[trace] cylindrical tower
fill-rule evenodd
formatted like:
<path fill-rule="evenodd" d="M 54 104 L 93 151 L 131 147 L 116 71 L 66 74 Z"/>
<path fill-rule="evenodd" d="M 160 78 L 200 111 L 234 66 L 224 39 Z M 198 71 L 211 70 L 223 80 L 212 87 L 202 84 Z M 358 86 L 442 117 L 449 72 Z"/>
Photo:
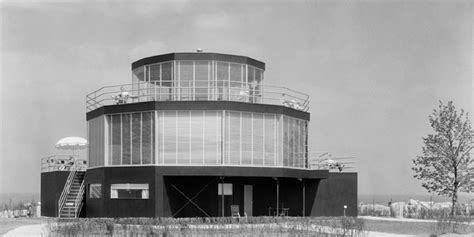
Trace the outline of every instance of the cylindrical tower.
<path fill-rule="evenodd" d="M 311 215 L 313 201 L 318 181 L 328 177 L 328 170 L 313 170 L 308 165 L 307 147 L 309 114 L 307 95 L 287 88 L 267 85 L 264 79 L 265 63 L 244 56 L 199 52 L 195 53 L 172 53 L 145 58 L 132 63 L 132 84 L 105 87 L 87 95 L 87 115 L 89 143 L 89 165 L 86 178 L 86 210 L 87 216 L 171 216 L 175 217 L 192 216 L 216 216 L 240 214 L 255 215 Z"/>

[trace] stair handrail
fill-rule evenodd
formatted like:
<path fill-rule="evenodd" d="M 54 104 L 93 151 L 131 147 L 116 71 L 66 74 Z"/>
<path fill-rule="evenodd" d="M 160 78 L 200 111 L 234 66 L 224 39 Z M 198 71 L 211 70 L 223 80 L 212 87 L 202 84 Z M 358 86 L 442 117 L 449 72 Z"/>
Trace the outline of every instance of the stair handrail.
<path fill-rule="evenodd" d="M 70 188 L 76 173 L 77 167 L 75 163 L 70 167 L 70 172 L 67 179 L 64 187 L 60 197 L 58 201 L 58 217 L 60 217 L 60 214 L 63 207 L 65 203 L 67 195 L 69 194 Z"/>
<path fill-rule="evenodd" d="M 83 203 L 83 198 L 85 190 L 85 174 L 80 186 L 80 187 L 77 197 L 76 195 L 75 203 L 74 208 L 75 206 L 75 217 L 77 218 L 80 213 Z"/>

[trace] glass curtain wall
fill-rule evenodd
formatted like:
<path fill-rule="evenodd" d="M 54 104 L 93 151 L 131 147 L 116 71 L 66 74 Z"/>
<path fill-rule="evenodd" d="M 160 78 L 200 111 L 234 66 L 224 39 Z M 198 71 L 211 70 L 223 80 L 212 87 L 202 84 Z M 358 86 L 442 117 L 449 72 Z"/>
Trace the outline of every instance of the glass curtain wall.
<path fill-rule="evenodd" d="M 104 116 L 99 116 L 99 117 L 92 119 L 88 121 L 88 138 L 89 144 L 88 155 L 89 161 L 88 163 L 90 167 L 100 166 L 104 166 L 105 148 L 105 137 L 104 139 L 105 131 L 105 127 Z"/>
<path fill-rule="evenodd" d="M 165 110 L 165 111 L 131 113 L 108 115 L 104 130 L 104 120 L 99 118 L 89 121 L 89 138 L 91 142 L 91 147 L 89 154 L 91 167 L 104 165 L 104 159 L 99 158 L 107 156 L 107 165 L 139 165 L 154 164 L 177 165 L 226 165 L 259 166 L 277 166 L 307 168 L 307 121 L 282 115 L 252 112 L 200 110 Z M 107 132 L 105 137 L 99 134 L 100 129 Z M 106 145 L 99 142 L 107 141 Z M 105 153 L 103 148 L 108 147 Z"/>
<path fill-rule="evenodd" d="M 255 103 L 260 103 L 261 101 L 263 78 L 264 71 L 260 69 L 244 64 L 217 61 L 197 60 L 180 60 L 148 65 L 134 69 L 132 73 L 133 74 L 132 85 L 133 95 L 141 101 L 159 100 L 157 101 L 176 100 L 225 100 Z"/>
<path fill-rule="evenodd" d="M 155 151 L 154 147 L 155 139 L 155 121 L 153 112 L 140 112 L 136 113 L 117 114 L 107 116 L 107 121 L 109 126 L 108 133 L 108 164 L 111 165 L 148 164 L 155 164 Z"/>

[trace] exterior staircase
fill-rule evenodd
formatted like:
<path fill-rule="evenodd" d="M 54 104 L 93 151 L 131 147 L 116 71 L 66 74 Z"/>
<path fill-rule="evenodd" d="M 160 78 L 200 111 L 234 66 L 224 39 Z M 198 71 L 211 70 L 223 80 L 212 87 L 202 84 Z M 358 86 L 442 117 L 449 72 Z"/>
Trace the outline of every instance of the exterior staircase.
<path fill-rule="evenodd" d="M 84 198 L 84 183 L 86 172 L 84 171 L 79 171 L 77 167 L 73 165 L 70 170 L 70 172 L 64 188 L 60 198 L 58 202 L 58 218 L 77 218 L 80 213 L 83 204 Z"/>

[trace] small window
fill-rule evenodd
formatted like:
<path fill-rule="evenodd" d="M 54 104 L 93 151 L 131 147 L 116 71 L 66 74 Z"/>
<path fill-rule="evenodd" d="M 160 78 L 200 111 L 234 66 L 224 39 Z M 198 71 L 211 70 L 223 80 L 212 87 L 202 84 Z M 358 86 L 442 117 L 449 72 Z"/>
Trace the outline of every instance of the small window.
<path fill-rule="evenodd" d="M 102 194 L 101 188 L 101 184 L 89 184 L 89 198 L 101 198 Z"/>
<path fill-rule="evenodd" d="M 232 183 L 224 183 L 223 186 L 224 187 L 223 190 L 223 194 L 222 193 L 222 183 L 219 183 L 218 186 L 218 195 L 227 195 L 232 195 Z"/>
<path fill-rule="evenodd" d="M 149 197 L 149 185 L 147 184 L 112 184 L 111 187 L 111 193 L 110 198 L 113 199 L 148 199 Z"/>

